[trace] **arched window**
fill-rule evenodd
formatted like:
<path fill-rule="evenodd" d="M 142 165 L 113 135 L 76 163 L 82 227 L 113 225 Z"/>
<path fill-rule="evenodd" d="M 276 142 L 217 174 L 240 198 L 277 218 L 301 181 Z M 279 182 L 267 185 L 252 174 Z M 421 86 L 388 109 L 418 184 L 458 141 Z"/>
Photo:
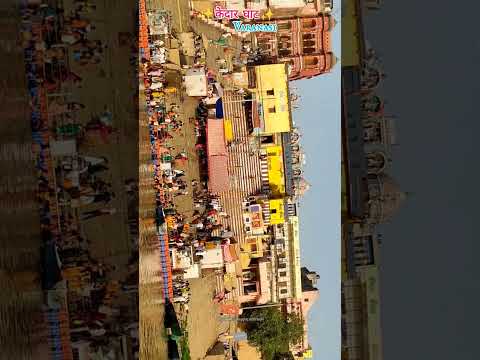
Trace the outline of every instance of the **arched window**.
<path fill-rule="evenodd" d="M 304 33 L 302 36 L 303 40 L 307 40 L 314 39 L 315 37 L 315 35 L 311 33 Z"/>
<path fill-rule="evenodd" d="M 316 20 L 314 19 L 305 19 L 304 21 L 303 19 L 302 25 L 304 29 L 311 29 L 316 27 Z"/>
<path fill-rule="evenodd" d="M 311 40 L 307 40 L 305 41 L 304 39 L 303 43 L 303 47 L 305 48 L 310 47 L 315 47 L 315 41 Z"/>
<path fill-rule="evenodd" d="M 305 67 L 316 67 L 318 65 L 319 61 L 318 57 L 314 57 L 310 56 L 305 58 L 304 59 L 304 63 Z"/>

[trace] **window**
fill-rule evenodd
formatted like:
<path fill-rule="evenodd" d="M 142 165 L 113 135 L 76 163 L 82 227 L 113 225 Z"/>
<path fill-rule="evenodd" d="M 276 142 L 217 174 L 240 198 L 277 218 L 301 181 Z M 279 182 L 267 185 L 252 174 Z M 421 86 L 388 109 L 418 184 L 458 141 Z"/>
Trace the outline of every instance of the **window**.
<path fill-rule="evenodd" d="M 273 135 L 268 135 L 266 136 L 262 136 L 261 139 L 261 143 L 264 144 L 272 144 L 274 143 L 274 139 Z M 275 155 L 274 153 L 273 155 Z"/>
<path fill-rule="evenodd" d="M 277 26 L 278 31 L 286 30 L 290 30 L 291 28 L 291 23 L 289 22 L 281 22 L 283 23 L 279 23 Z"/>
<path fill-rule="evenodd" d="M 258 45 L 260 49 L 267 51 L 271 49 L 271 44 L 267 43 L 261 43 Z"/>
<path fill-rule="evenodd" d="M 283 41 L 278 43 L 278 47 L 279 51 L 290 51 L 292 46 L 293 45 L 289 42 L 283 42 Z"/>
<path fill-rule="evenodd" d="M 308 29 L 315 28 L 316 27 L 316 23 L 315 19 L 310 19 L 312 20 L 308 19 L 310 20 L 304 20 L 303 23 L 303 27 L 304 29 Z"/>
<path fill-rule="evenodd" d="M 251 244 L 250 247 L 251 247 L 251 251 L 253 252 L 257 252 L 258 248 L 257 250 L 257 245 L 255 244 Z"/>
<path fill-rule="evenodd" d="M 313 40 L 308 39 L 304 39 L 303 44 L 303 46 L 304 48 L 313 47 L 315 46 L 315 41 Z"/>
<path fill-rule="evenodd" d="M 284 57 L 289 56 L 292 54 L 291 51 L 291 49 L 280 49 L 278 53 L 280 57 Z"/>
<path fill-rule="evenodd" d="M 270 89 L 272 90 L 267 90 L 267 95 L 270 96 L 274 96 L 274 89 Z"/>
<path fill-rule="evenodd" d="M 268 111 L 270 113 L 276 113 L 276 109 L 274 105 L 273 107 L 269 108 Z"/>
<path fill-rule="evenodd" d="M 288 290 L 286 289 L 282 289 L 281 288 L 280 293 L 283 295 L 288 293 Z"/>
<path fill-rule="evenodd" d="M 305 301 L 303 302 L 309 302 L 309 299 L 307 298 L 303 300 Z"/>
<path fill-rule="evenodd" d="M 279 273 L 280 277 L 286 277 L 286 273 L 287 275 L 286 271 L 282 271 Z"/>
<path fill-rule="evenodd" d="M 277 209 L 271 209 L 271 214 L 276 214 L 277 213 Z"/>
<path fill-rule="evenodd" d="M 302 35 L 302 37 L 304 41 L 307 40 L 313 40 L 315 37 L 316 36 L 312 33 L 306 33 Z"/>

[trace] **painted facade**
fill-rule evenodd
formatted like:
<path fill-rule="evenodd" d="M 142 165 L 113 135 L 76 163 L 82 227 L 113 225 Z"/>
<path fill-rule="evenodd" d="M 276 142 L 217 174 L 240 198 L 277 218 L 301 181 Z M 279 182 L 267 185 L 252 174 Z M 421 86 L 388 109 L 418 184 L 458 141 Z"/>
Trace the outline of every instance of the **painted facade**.
<path fill-rule="evenodd" d="M 332 51 L 331 36 L 331 32 L 336 23 L 333 16 L 321 14 L 315 16 L 300 18 L 297 17 L 271 21 L 277 25 L 278 33 L 261 33 L 257 34 L 257 43 L 259 48 L 263 51 L 264 57 L 263 61 L 271 63 L 284 63 L 288 65 L 288 76 L 289 80 L 296 80 L 306 78 L 310 78 L 328 72 L 335 66 L 337 59 Z"/>
<path fill-rule="evenodd" d="M 380 311 L 380 287 L 379 270 L 381 262 L 380 253 L 382 239 L 378 232 L 378 225 L 388 222 L 396 213 L 406 199 L 406 195 L 388 174 L 391 166 L 391 150 L 395 143 L 394 128 L 392 118 L 384 114 L 384 101 L 375 92 L 381 82 L 385 77 L 381 68 L 381 62 L 373 49 L 368 46 L 364 32 L 363 13 L 370 9 L 377 9 L 380 1 L 358 0 L 346 0 L 342 12 L 342 186 L 342 261 L 341 265 L 342 283 L 342 360 L 355 360 L 359 359 L 376 360 L 383 360 Z"/>
<path fill-rule="evenodd" d="M 254 85 L 249 89 L 253 94 L 256 105 L 254 111 L 258 112 L 260 123 L 257 127 L 258 134 L 274 134 L 278 133 L 289 132 L 291 128 L 291 113 L 288 84 L 287 72 L 285 64 L 268 64 L 255 66 L 249 74 L 254 77 Z"/>

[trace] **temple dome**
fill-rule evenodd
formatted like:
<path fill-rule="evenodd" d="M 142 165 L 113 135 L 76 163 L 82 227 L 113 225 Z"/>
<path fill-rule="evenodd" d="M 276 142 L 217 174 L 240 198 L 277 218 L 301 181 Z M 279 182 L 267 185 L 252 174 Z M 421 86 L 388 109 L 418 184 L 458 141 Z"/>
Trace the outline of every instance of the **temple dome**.
<path fill-rule="evenodd" d="M 332 53 L 331 54 L 331 61 L 330 68 L 333 68 L 337 63 L 339 59 Z"/>
<path fill-rule="evenodd" d="M 374 219 L 380 223 L 384 223 L 390 220 L 400 208 L 407 197 L 407 193 L 401 190 L 397 183 L 389 176 L 384 174 L 377 176 L 378 191 L 377 195 L 370 201 L 374 203 L 376 209 Z"/>

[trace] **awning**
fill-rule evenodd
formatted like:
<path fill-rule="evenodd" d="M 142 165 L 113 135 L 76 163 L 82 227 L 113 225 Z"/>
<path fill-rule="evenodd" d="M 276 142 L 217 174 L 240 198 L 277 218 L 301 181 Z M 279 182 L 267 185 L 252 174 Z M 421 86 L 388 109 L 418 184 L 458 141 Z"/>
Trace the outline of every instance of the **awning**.
<path fill-rule="evenodd" d="M 232 142 L 234 138 L 233 127 L 232 121 L 228 119 L 225 119 L 224 122 L 224 127 L 225 139 L 227 143 L 228 143 Z"/>
<path fill-rule="evenodd" d="M 234 304 L 221 304 L 220 307 L 220 312 L 225 315 L 238 316 L 239 314 L 239 309 L 238 305 Z"/>
<path fill-rule="evenodd" d="M 223 109 L 223 102 L 221 98 L 217 100 L 216 105 L 216 118 L 219 119 L 223 119 L 224 114 Z"/>
<path fill-rule="evenodd" d="M 215 193 L 227 191 L 229 187 L 229 179 L 227 167 L 228 167 L 228 160 L 227 151 L 225 143 L 224 126 L 224 122 L 216 119 L 208 119 L 207 124 L 207 147 L 208 165 L 209 187 L 211 192 Z"/>

